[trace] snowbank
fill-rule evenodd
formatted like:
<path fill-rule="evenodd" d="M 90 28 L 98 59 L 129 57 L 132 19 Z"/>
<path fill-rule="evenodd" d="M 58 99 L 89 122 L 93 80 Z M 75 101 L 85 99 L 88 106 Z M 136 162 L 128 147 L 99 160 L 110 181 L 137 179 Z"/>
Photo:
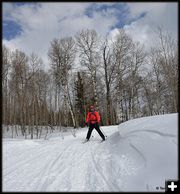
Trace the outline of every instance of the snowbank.
<path fill-rule="evenodd" d="M 177 120 L 177 114 L 169 114 L 165 115 L 162 115 L 142 118 L 131 120 L 122 124 L 118 126 L 119 132 L 114 133 L 105 146 L 109 152 L 110 156 L 108 162 L 114 164 L 114 176 L 113 182 L 117 185 L 119 185 L 119 189 L 123 191 L 158 191 L 159 187 L 165 188 L 165 180 L 172 179 L 177 179 L 178 175 L 178 163 L 177 150 L 178 152 L 177 143 L 177 130 L 178 125 Z M 111 168 L 109 171 L 113 169 Z"/>

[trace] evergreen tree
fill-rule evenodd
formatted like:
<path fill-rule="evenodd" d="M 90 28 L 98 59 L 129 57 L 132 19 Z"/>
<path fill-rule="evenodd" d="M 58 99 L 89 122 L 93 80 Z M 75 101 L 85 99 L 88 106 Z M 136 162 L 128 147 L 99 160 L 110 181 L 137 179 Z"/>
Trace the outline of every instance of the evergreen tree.
<path fill-rule="evenodd" d="M 79 71 L 77 74 L 77 81 L 75 81 L 75 92 L 76 96 L 75 101 L 75 107 L 77 114 L 76 112 L 77 117 L 77 121 L 78 121 L 80 127 L 83 127 L 85 123 L 86 112 L 85 110 L 86 104 L 86 100 L 84 92 L 84 86 L 83 79 Z"/>

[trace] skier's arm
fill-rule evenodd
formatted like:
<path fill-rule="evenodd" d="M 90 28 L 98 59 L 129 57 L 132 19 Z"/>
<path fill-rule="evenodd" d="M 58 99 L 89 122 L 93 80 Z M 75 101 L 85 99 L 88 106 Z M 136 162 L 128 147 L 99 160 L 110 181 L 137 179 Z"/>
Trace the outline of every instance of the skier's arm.
<path fill-rule="evenodd" d="M 89 114 L 90 116 L 89 111 L 86 118 L 86 124 L 90 123 L 89 122 Z"/>
<path fill-rule="evenodd" d="M 96 115 L 98 124 L 100 124 L 100 116 L 98 112 L 96 112 Z"/>

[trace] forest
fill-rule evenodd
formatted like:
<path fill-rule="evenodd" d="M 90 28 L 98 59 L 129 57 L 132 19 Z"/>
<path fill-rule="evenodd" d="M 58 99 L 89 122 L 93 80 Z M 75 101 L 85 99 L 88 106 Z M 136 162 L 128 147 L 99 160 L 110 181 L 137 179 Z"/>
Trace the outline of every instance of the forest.
<path fill-rule="evenodd" d="M 158 27 L 154 36 L 157 45 L 149 49 L 145 49 L 145 45 L 134 41 L 123 29 L 119 29 L 119 31 L 115 38 L 103 37 L 98 34 L 95 30 L 89 29 L 84 29 L 78 32 L 72 37 L 55 38 L 50 42 L 47 55 L 49 60 L 49 69 L 45 70 L 45 65 L 40 56 L 33 52 L 29 55 L 20 50 L 12 50 L 3 45 L 2 84 L 2 103 L 3 107 L 2 114 L 3 125 L 9 128 L 10 126 L 16 130 L 16 126 L 20 127 L 22 134 L 26 137 L 29 132 L 34 139 L 34 131 L 36 131 L 36 137 L 39 137 L 42 127 L 49 126 L 52 130 L 55 126 L 72 127 L 75 129 L 85 126 L 85 118 L 91 104 L 95 106 L 97 111 L 99 111 L 101 118 L 101 125 L 115 125 L 136 118 L 148 116 L 178 112 L 178 49 L 177 40 L 174 40 L 169 33 Z"/>

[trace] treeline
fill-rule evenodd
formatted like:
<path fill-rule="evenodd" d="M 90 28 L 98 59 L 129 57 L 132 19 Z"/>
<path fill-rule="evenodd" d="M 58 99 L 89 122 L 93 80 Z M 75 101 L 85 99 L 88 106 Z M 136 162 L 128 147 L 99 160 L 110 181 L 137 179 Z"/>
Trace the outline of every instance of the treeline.
<path fill-rule="evenodd" d="M 99 111 L 102 119 L 101 125 L 111 125 L 120 123 L 134 118 L 153 115 L 177 112 L 178 86 L 178 62 L 177 41 L 173 40 L 171 36 L 160 29 L 156 35 L 157 46 L 145 52 L 144 46 L 135 41 L 120 28 L 119 33 L 113 40 L 107 37 L 100 37 L 95 30 L 83 30 L 79 32 L 73 37 L 52 40 L 48 49 L 48 54 L 50 70 L 45 72 L 44 64 L 41 58 L 35 53 L 29 55 L 19 50 L 13 51 L 3 45 L 3 68 L 2 75 L 3 97 L 3 125 L 20 125 L 22 129 L 22 133 L 26 133 L 27 125 L 30 132 L 39 126 L 72 126 L 75 128 L 85 126 L 85 117 L 90 105 L 94 104 Z"/>

